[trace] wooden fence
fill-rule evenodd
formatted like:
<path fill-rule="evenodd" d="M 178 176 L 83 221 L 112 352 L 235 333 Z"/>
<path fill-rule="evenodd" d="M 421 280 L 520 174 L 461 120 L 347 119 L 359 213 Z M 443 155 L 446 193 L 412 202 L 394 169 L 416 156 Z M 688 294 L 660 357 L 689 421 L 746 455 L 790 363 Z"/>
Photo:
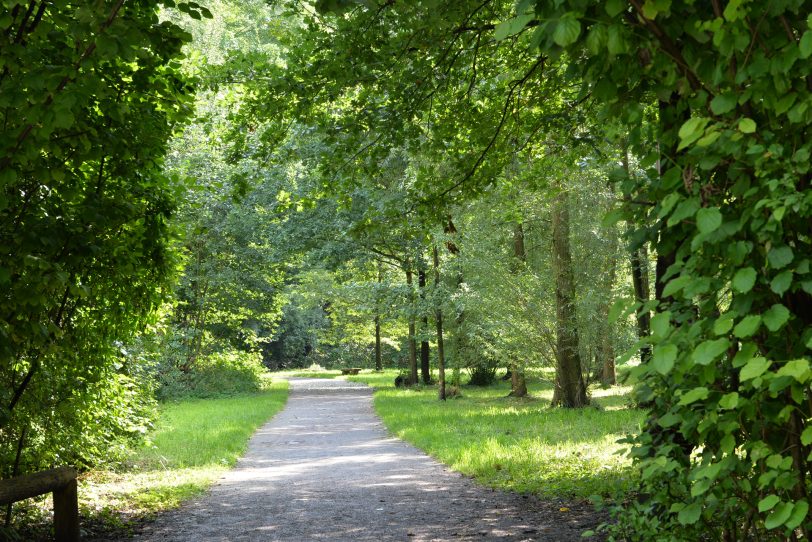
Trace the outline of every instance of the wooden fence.
<path fill-rule="evenodd" d="M 0 505 L 5 505 L 51 492 L 53 493 L 55 538 L 57 542 L 78 542 L 80 538 L 77 487 L 77 470 L 72 467 L 62 467 L 33 474 L 20 476 L 0 481 Z"/>

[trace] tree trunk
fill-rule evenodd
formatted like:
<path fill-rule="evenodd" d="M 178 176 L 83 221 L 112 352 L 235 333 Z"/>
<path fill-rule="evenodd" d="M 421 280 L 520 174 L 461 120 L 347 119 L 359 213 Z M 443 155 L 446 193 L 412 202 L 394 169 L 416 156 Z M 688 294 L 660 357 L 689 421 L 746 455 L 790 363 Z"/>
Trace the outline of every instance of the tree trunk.
<path fill-rule="evenodd" d="M 436 320 L 437 348 L 438 362 L 438 374 L 439 400 L 446 400 L 445 363 L 444 352 L 443 329 L 442 311 L 438 300 L 435 316 Z M 439 269 L 439 259 L 436 244 L 433 248 L 434 278 L 435 289 L 439 287 L 440 280 Z"/>
<path fill-rule="evenodd" d="M 553 404 L 575 409 L 589 404 L 583 377 L 579 348 L 575 303 L 574 278 L 570 248 L 569 219 L 567 194 L 563 189 L 555 200 L 553 214 L 553 264 L 556 288 L 556 348 L 557 352 L 556 386 L 553 398 Z"/>
<path fill-rule="evenodd" d="M 381 334 L 380 315 L 376 314 L 375 317 L 375 371 L 382 371 L 382 364 L 381 341 Z"/>
<path fill-rule="evenodd" d="M 375 371 L 382 371 L 382 361 L 381 338 L 380 302 L 378 298 L 378 294 L 376 291 L 376 299 L 375 330 Z M 382 263 L 378 260 L 378 273 L 377 280 L 379 286 L 383 279 Z"/>
<path fill-rule="evenodd" d="M 430 358 L 429 341 L 424 339 L 420 344 L 421 377 L 424 384 L 431 384 L 431 379 Z M 425 300 L 426 273 L 423 262 L 421 257 L 421 267 L 418 271 L 418 285 L 420 289 L 420 295 L 421 299 Z M 422 325 L 423 333 L 427 333 L 428 329 L 428 316 L 424 314 L 422 318 Z"/>
<path fill-rule="evenodd" d="M 416 350 L 416 330 L 412 287 L 413 283 L 413 274 L 410 268 L 406 272 L 407 284 L 409 288 L 409 304 L 408 327 L 409 362 L 410 375 L 409 380 L 409 385 L 415 385 L 418 381 Z"/>
<path fill-rule="evenodd" d="M 463 308 L 458 314 L 455 321 L 456 329 L 453 338 L 454 352 L 452 374 L 452 385 L 455 389 L 455 393 L 460 393 L 461 379 L 461 354 L 465 349 L 465 340 L 464 333 L 460 333 L 465 321 L 465 312 Z M 457 230 L 450 216 L 449 216 L 444 230 L 447 235 L 452 236 L 457 234 Z M 459 248 L 450 237 L 446 244 L 448 251 L 453 255 L 458 256 L 460 252 Z M 458 292 L 464 282 L 464 278 L 461 270 L 457 272 L 456 283 Z"/>
<path fill-rule="evenodd" d="M 514 225 L 513 237 L 514 255 L 516 259 L 514 268 L 517 275 L 523 270 L 526 259 L 526 251 L 524 241 L 523 223 L 519 222 Z M 511 379 L 511 391 L 509 395 L 515 397 L 525 397 L 528 393 L 526 382 L 525 374 L 522 367 L 514 360 L 511 364 L 509 368 Z"/>
<path fill-rule="evenodd" d="M 648 267 L 648 254 L 645 244 L 638 249 L 631 252 L 631 265 L 632 279 L 636 301 L 643 303 L 648 302 L 650 295 L 649 290 Z M 650 315 L 648 311 L 641 310 L 637 312 L 637 321 L 638 337 L 641 339 L 650 335 Z M 650 345 L 643 345 L 640 351 L 641 362 L 645 362 L 649 360 L 651 353 Z"/>
<path fill-rule="evenodd" d="M 643 304 L 649 301 L 650 294 L 649 291 L 648 254 L 645 242 L 639 248 L 631 249 L 630 254 L 631 270 L 633 286 L 636 301 Z M 638 310 L 636 315 L 638 332 L 638 338 L 642 339 L 650 334 L 650 313 L 646 310 Z M 628 145 L 624 142 L 622 162 L 627 176 L 631 176 L 631 171 L 629 166 Z M 644 363 L 650 359 L 651 353 L 651 349 L 650 345 L 642 345 L 640 351 L 640 360 Z"/>
<path fill-rule="evenodd" d="M 609 311 L 611 298 L 608 294 L 602 304 L 602 331 L 598 347 L 599 362 L 601 363 L 601 372 L 600 381 L 604 386 L 615 385 L 616 379 L 614 341 L 613 324 L 609 324 Z M 616 233 L 613 229 L 610 241 L 610 246 L 612 253 L 607 274 L 606 288 L 611 293 L 616 279 L 617 269 L 617 248 L 618 242 Z"/>

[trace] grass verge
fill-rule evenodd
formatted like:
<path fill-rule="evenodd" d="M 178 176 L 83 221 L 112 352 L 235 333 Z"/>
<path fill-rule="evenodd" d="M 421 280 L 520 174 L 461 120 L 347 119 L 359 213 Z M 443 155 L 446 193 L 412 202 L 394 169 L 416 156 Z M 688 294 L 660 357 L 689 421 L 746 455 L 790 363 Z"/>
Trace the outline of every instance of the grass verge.
<path fill-rule="evenodd" d="M 469 386 L 463 387 L 463 397 L 442 402 L 438 401 L 436 386 L 411 389 L 394 389 L 393 382 L 397 370 L 351 376 L 349 380 L 364 382 L 376 387 L 375 408 L 391 433 L 422 449 L 443 463 L 490 486 L 549 497 L 570 498 L 587 498 L 593 494 L 610 495 L 616 490 L 627 491 L 635 484 L 630 475 L 630 463 L 617 439 L 637 430 L 644 417 L 643 411 L 628 407 L 629 387 L 616 387 L 592 390 L 593 406 L 583 409 L 551 409 L 552 387 L 547 381 L 533 378 L 529 382 L 532 398 L 508 398 L 509 384 L 501 381 L 487 388 Z"/>
<path fill-rule="evenodd" d="M 124 535 L 138 521 L 157 512 L 176 507 L 181 503 L 204 492 L 224 471 L 233 466 L 245 450 L 248 441 L 255 430 L 283 407 L 287 398 L 287 381 L 269 383 L 264 392 L 219 398 L 183 400 L 162 405 L 155 429 L 150 433 L 147 444 L 134 452 L 130 467 L 125 472 L 94 471 L 81 476 L 79 492 L 82 516 L 88 518 L 90 531 L 98 528 L 106 532 L 121 531 Z"/>

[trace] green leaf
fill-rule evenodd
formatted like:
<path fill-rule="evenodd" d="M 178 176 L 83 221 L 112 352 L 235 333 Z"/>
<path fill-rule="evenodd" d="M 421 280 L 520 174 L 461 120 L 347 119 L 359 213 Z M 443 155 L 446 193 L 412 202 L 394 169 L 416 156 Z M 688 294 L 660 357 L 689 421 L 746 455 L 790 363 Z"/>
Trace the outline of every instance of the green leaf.
<path fill-rule="evenodd" d="M 751 267 L 746 267 L 748 268 L 739 269 L 733 277 L 732 284 L 733 289 L 742 293 L 747 293 L 753 288 L 757 275 L 755 269 Z"/>
<path fill-rule="evenodd" d="M 598 23 L 593 25 L 587 35 L 586 42 L 586 46 L 590 53 L 594 55 L 599 54 L 606 44 L 608 37 L 606 27 L 602 24 Z"/>
<path fill-rule="evenodd" d="M 808 502 L 803 500 L 795 503 L 790 518 L 785 523 L 785 528 L 792 530 L 800 526 L 806 517 L 809 510 L 809 506 Z"/>
<path fill-rule="evenodd" d="M 576 42 L 581 32 L 581 24 L 574 16 L 568 13 L 561 17 L 558 21 L 553 32 L 553 41 L 561 47 L 566 47 Z"/>
<path fill-rule="evenodd" d="M 664 311 L 653 316 L 651 320 L 651 329 L 654 336 L 658 338 L 665 338 L 669 333 L 671 326 L 670 321 L 671 315 L 671 311 Z"/>
<path fill-rule="evenodd" d="M 757 128 L 756 122 L 746 116 L 739 121 L 738 128 L 743 133 L 754 133 Z"/>
<path fill-rule="evenodd" d="M 627 2 L 624 0 L 607 0 L 605 3 L 605 9 L 607 13 L 610 17 L 614 17 L 626 10 L 627 6 Z"/>
<path fill-rule="evenodd" d="M 733 331 L 734 335 L 739 338 L 746 338 L 752 336 L 757 331 L 760 326 L 762 319 L 761 315 L 749 315 L 742 319 L 735 327 Z"/>
<path fill-rule="evenodd" d="M 534 19 L 534 14 L 522 14 L 497 24 L 494 30 L 494 38 L 496 41 L 500 41 L 521 31 L 526 27 L 528 23 Z"/>
<path fill-rule="evenodd" d="M 694 216 L 694 215 L 700 207 L 698 198 L 690 198 L 679 203 L 671 216 L 668 220 L 667 224 L 669 227 L 675 225 L 680 221 Z"/>
<path fill-rule="evenodd" d="M 687 405 L 707 398 L 709 394 L 709 390 L 705 387 L 698 387 L 692 389 L 686 393 L 682 395 L 678 404 L 681 405 Z"/>
<path fill-rule="evenodd" d="M 777 495 L 772 494 L 760 500 L 758 504 L 758 508 L 759 512 L 765 512 L 773 509 L 776 504 L 781 500 Z"/>
<path fill-rule="evenodd" d="M 687 275 L 677 277 L 669 281 L 663 291 L 663 296 L 667 297 L 671 296 L 681 290 L 687 285 L 693 281 L 693 278 Z"/>
<path fill-rule="evenodd" d="M 796 359 L 788 361 L 788 362 L 778 370 L 777 375 L 782 376 L 789 376 L 802 383 L 806 382 L 809 378 L 810 374 L 810 362 L 805 359 Z"/>
<path fill-rule="evenodd" d="M 688 146 L 701 137 L 704 133 L 704 129 L 710 121 L 710 119 L 701 117 L 693 117 L 684 122 L 680 128 L 678 134 L 680 141 L 678 148 L 680 150 Z"/>
<path fill-rule="evenodd" d="M 705 341 L 698 345 L 694 351 L 692 356 L 695 363 L 699 365 L 708 365 L 715 359 L 726 351 L 730 346 L 730 341 L 724 337 L 719 339 Z"/>
<path fill-rule="evenodd" d="M 699 519 L 701 515 L 701 507 L 698 503 L 694 503 L 687 506 L 680 511 L 678 515 L 678 520 L 680 524 L 684 525 L 688 525 L 696 523 Z"/>
<path fill-rule="evenodd" d="M 768 253 L 768 260 L 771 266 L 775 269 L 780 269 L 790 264 L 794 258 L 794 254 L 791 248 L 786 246 L 772 248 Z"/>
<path fill-rule="evenodd" d="M 790 311 L 784 306 L 780 304 L 775 304 L 763 314 L 762 318 L 765 325 L 771 332 L 778 331 L 788 320 L 790 316 Z"/>
<path fill-rule="evenodd" d="M 731 313 L 727 313 L 715 320 L 713 327 L 713 331 L 715 335 L 722 335 L 728 333 L 732 329 L 734 320 L 734 315 Z"/>
<path fill-rule="evenodd" d="M 750 360 L 740 371 L 740 380 L 743 381 L 752 379 L 760 376 L 768 369 L 771 364 L 771 362 L 763 357 L 757 357 Z"/>
<path fill-rule="evenodd" d="M 622 317 L 628 316 L 633 309 L 632 309 L 636 304 L 633 300 L 626 298 L 620 298 L 613 303 L 609 310 L 607 320 L 608 318 L 609 323 L 614 323 Z"/>
<path fill-rule="evenodd" d="M 812 55 L 812 30 L 807 30 L 803 35 L 800 40 L 799 44 L 800 54 L 800 58 L 805 59 Z"/>
<path fill-rule="evenodd" d="M 766 519 L 764 524 L 767 529 L 773 529 L 784 525 L 785 523 L 790 517 L 792 513 L 793 507 L 792 503 L 781 502 L 775 506 Z"/>
<path fill-rule="evenodd" d="M 697 225 L 700 232 L 705 234 L 713 232 L 721 226 L 722 222 L 722 216 L 718 208 L 714 207 L 699 209 L 696 215 Z"/>
<path fill-rule="evenodd" d="M 732 392 L 723 396 L 719 401 L 718 406 L 723 409 L 733 409 L 738 405 L 739 401 L 739 394 L 736 392 Z"/>
<path fill-rule="evenodd" d="M 722 134 L 718 131 L 714 130 L 715 131 L 709 131 L 695 143 L 699 147 L 707 147 L 713 144 Z"/>
<path fill-rule="evenodd" d="M 772 291 L 779 295 L 783 295 L 790 287 L 792 283 L 793 273 L 791 270 L 786 270 L 775 276 L 771 282 L 770 287 Z"/>
<path fill-rule="evenodd" d="M 800 438 L 802 445 L 807 446 L 812 444 L 812 426 L 808 426 L 803 431 Z"/>
<path fill-rule="evenodd" d="M 607 49 L 611 55 L 617 55 L 625 53 L 627 50 L 627 44 L 620 25 L 613 25 L 608 28 L 607 43 Z"/>
<path fill-rule="evenodd" d="M 723 452 L 728 454 L 732 453 L 736 446 L 736 441 L 735 437 L 731 434 L 727 434 L 722 437 L 720 444 L 720 448 Z"/>
<path fill-rule="evenodd" d="M 737 103 L 737 97 L 731 93 L 717 96 L 711 101 L 710 107 L 713 113 L 717 115 L 722 115 L 734 109 Z"/>
<path fill-rule="evenodd" d="M 669 344 L 655 347 L 652 357 L 651 362 L 652 367 L 660 374 L 664 375 L 670 372 L 674 365 L 678 351 L 676 346 L 672 344 Z"/>

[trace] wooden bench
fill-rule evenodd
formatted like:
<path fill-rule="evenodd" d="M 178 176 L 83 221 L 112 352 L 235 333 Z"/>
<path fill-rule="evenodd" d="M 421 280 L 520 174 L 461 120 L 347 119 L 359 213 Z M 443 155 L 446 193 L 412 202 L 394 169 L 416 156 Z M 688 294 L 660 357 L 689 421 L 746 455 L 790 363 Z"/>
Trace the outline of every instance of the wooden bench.
<path fill-rule="evenodd" d="M 357 375 L 363 369 L 359 368 L 342 368 L 341 371 L 342 375 Z"/>
<path fill-rule="evenodd" d="M 77 486 L 77 470 L 72 467 L 61 467 L 33 474 L 18 476 L 10 479 L 0 480 L 0 505 L 6 505 L 26 499 L 53 492 L 55 541 L 60 542 L 78 542 L 80 538 Z"/>

